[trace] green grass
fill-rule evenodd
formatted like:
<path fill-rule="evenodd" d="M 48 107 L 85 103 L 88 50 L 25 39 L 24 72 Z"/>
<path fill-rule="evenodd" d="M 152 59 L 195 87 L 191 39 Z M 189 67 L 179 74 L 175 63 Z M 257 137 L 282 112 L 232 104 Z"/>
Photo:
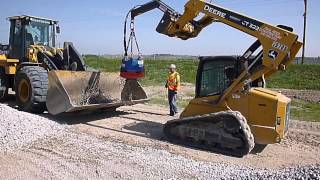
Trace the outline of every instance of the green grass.
<path fill-rule="evenodd" d="M 141 81 L 143 85 L 151 86 L 152 85 L 164 85 L 167 77 L 167 67 L 171 64 L 176 64 L 179 72 L 181 76 L 181 80 L 185 83 L 195 83 L 196 71 L 197 71 L 198 61 L 192 60 L 150 60 L 146 59 L 145 62 L 146 76 Z M 87 55 L 89 56 L 85 56 L 85 60 L 88 65 L 93 68 L 108 72 L 119 72 L 121 61 L 120 59 L 109 59 L 92 55 Z"/>
<path fill-rule="evenodd" d="M 197 71 L 198 61 L 188 60 L 173 60 L 175 61 L 169 60 L 145 60 L 146 77 L 141 82 L 145 85 L 152 85 L 163 84 L 164 86 L 167 77 L 167 73 L 169 65 L 172 64 L 176 64 L 179 72 L 181 76 L 181 81 L 185 83 L 195 83 L 196 71 Z"/>
<path fill-rule="evenodd" d="M 312 103 L 300 100 L 295 100 L 292 102 L 291 117 L 294 119 L 306 121 L 320 122 L 320 103 Z"/>
<path fill-rule="evenodd" d="M 267 80 L 268 87 L 272 88 L 276 88 L 297 89 L 319 90 L 320 90 L 320 65 L 293 65 L 289 67 L 287 71 L 280 72 L 273 76 Z"/>
<path fill-rule="evenodd" d="M 301 89 L 307 89 L 320 90 L 320 65 L 291 65 L 287 71 L 280 72 L 276 74 L 267 80 L 268 87 L 271 88 Z M 167 74 L 167 67 L 171 64 L 176 64 L 178 68 L 179 73 L 181 74 L 182 82 L 187 83 L 195 83 L 196 72 L 197 72 L 198 61 L 194 60 L 149 60 L 145 60 L 146 76 L 145 78 L 141 80 L 142 84 L 150 86 L 153 85 L 160 85 L 164 84 Z M 90 66 L 94 68 L 109 72 L 119 72 L 121 61 L 120 59 L 109 59 L 97 56 L 91 55 L 86 55 L 85 58 L 86 63 Z"/>
<path fill-rule="evenodd" d="M 101 70 L 107 72 L 119 72 L 120 68 L 121 62 L 120 60 L 113 59 L 109 59 L 98 56 L 92 55 L 86 55 L 84 59 L 87 65 L 93 68 Z"/>

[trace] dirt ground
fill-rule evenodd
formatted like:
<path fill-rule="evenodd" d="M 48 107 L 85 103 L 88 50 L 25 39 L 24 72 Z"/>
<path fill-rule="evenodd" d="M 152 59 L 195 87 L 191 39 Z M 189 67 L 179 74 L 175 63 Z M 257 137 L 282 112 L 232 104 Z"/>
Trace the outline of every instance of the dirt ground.
<path fill-rule="evenodd" d="M 0 179 L 22 179 L 28 177 L 28 179 L 85 179 L 89 177 L 93 179 L 117 178 L 136 179 L 140 177 L 156 179 L 176 177 L 181 178 L 199 178 L 200 173 L 194 170 L 190 171 L 183 162 L 188 161 L 207 164 L 226 164 L 230 166 L 251 168 L 277 170 L 287 167 L 297 166 L 320 165 L 320 123 L 292 121 L 288 135 L 284 142 L 267 146 L 263 152 L 258 154 L 250 154 L 242 158 L 237 158 L 173 144 L 166 141 L 162 132 L 162 125 L 172 118 L 168 116 L 167 108 L 148 104 L 120 108 L 115 112 L 101 112 L 93 114 L 70 114 L 54 117 L 48 114 L 40 115 L 51 121 L 67 126 L 66 132 L 52 136 L 42 138 L 29 144 L 11 151 L 0 152 Z M 9 101 L 8 106 L 14 107 L 14 103 Z M 172 168 L 166 166 L 170 161 Z M 207 180 L 207 176 L 202 176 Z"/>
<path fill-rule="evenodd" d="M 178 154 L 190 158 L 203 161 L 216 162 L 222 162 L 230 164 L 242 165 L 246 165 L 263 168 L 278 168 L 297 164 L 302 165 L 313 164 L 320 161 L 316 158 L 320 155 L 319 149 L 320 145 L 320 124 L 314 123 L 305 123 L 294 121 L 287 140 L 281 144 L 270 145 L 260 154 L 251 154 L 243 158 L 235 158 L 190 148 L 184 147 L 177 145 L 173 145 L 165 141 L 162 132 L 162 126 L 166 121 L 170 120 L 165 109 L 153 106 L 139 105 L 132 107 L 124 107 L 119 111 L 120 115 L 116 117 L 112 117 L 107 120 L 103 118 L 100 120 L 83 123 L 75 125 L 76 128 L 82 132 L 88 133 L 111 139 L 117 141 L 125 142 L 127 144 L 138 146 L 153 147 L 159 149 L 163 149 L 175 154 Z"/>

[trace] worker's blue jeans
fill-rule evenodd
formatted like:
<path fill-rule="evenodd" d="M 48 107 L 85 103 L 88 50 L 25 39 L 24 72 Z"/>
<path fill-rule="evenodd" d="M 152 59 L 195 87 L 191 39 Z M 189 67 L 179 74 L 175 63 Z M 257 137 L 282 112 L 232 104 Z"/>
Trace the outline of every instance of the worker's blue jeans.
<path fill-rule="evenodd" d="M 177 97 L 177 93 L 176 91 L 168 90 L 168 98 L 170 109 L 170 116 L 173 116 L 178 113 L 177 102 L 176 104 Z"/>

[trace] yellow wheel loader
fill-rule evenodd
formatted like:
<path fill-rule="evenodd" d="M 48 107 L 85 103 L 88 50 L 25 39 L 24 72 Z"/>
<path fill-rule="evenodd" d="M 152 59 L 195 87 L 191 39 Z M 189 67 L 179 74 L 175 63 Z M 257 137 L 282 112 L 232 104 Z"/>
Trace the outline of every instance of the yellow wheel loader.
<path fill-rule="evenodd" d="M 159 0 L 153 0 L 141 6 L 137 6 L 130 10 L 132 22 L 136 16 L 157 8 L 165 13 L 156 30 L 160 33 L 171 37 L 175 37 L 185 40 L 198 36 L 203 28 L 217 22 L 222 23 L 256 38 L 256 42 L 240 57 L 229 56 L 207 57 L 201 57 L 196 78 L 196 96 L 183 111 L 179 119 L 167 122 L 164 126 L 164 134 L 174 142 L 236 156 L 243 156 L 251 152 L 254 147 L 264 147 L 268 144 L 281 142 L 288 130 L 289 124 L 290 104 L 291 100 L 282 94 L 266 89 L 265 79 L 277 72 L 286 69 L 294 59 L 301 47 L 302 43 L 298 41 L 298 36 L 294 33 L 292 28 L 283 25 L 275 26 L 266 23 L 203 0 L 189 0 L 185 6 L 184 14 L 180 14 L 166 4 Z M 214 36 L 210 43 L 219 43 L 214 40 Z"/>
<path fill-rule="evenodd" d="M 63 48 L 56 48 L 56 37 L 60 30 L 58 25 L 58 21 L 37 17 L 21 15 L 23 16 L 17 16 L 9 17 L 10 25 L 9 45 L 0 45 L 0 100 L 4 100 L 8 93 L 9 88 L 15 91 L 18 107 L 22 110 L 34 113 L 42 113 L 47 109 L 49 113 L 54 115 L 66 112 L 70 112 L 86 110 L 105 109 L 107 108 L 112 109 L 125 105 L 131 105 L 144 102 L 147 100 L 146 94 L 136 79 L 121 80 L 119 75 L 110 73 L 104 73 L 94 70 L 89 70 L 82 57 L 74 47 L 72 43 L 65 42 Z"/>

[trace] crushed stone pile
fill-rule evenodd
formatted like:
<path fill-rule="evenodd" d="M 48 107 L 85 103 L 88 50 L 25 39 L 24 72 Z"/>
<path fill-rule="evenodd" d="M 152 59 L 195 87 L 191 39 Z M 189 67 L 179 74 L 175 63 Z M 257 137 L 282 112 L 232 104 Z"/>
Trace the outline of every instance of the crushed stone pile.
<path fill-rule="evenodd" d="M 27 145 L 36 140 L 42 138 L 58 133 L 64 130 L 66 126 L 53 121 L 38 115 L 28 113 L 19 111 L 15 109 L 2 104 L 0 104 L 0 151 L 6 151 L 21 147 Z"/>
<path fill-rule="evenodd" d="M 200 161 L 195 160 L 179 155 L 173 154 L 165 150 L 157 149 L 150 147 L 142 147 L 125 144 L 121 142 L 110 141 L 106 139 L 101 139 L 89 134 L 80 133 L 69 131 L 63 134 L 58 134 L 54 137 L 40 144 L 36 144 L 34 148 L 41 152 L 38 147 L 46 147 L 55 150 L 58 154 L 47 153 L 48 159 L 60 159 L 62 154 L 69 164 L 66 166 L 58 166 L 63 168 L 63 170 L 52 168 L 56 177 L 71 179 L 75 173 L 78 179 L 110 179 L 110 177 L 121 179 L 227 179 L 251 179 L 255 180 L 266 179 L 313 179 L 320 180 L 320 164 L 299 166 L 284 167 L 280 169 L 258 168 L 248 166 L 234 165 L 223 163 L 219 163 Z M 53 166 L 53 162 L 47 163 Z M 56 144 L 51 141 L 60 143 Z"/>

